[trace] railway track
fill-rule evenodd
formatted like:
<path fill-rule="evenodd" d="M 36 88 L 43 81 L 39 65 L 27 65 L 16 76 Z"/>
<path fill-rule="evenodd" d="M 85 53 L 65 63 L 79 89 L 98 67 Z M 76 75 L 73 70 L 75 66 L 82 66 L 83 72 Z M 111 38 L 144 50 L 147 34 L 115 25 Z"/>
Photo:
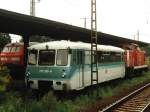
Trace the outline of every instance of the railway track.
<path fill-rule="evenodd" d="M 128 95 L 122 98 L 114 103 L 99 111 L 100 112 L 144 112 L 146 108 L 150 105 L 150 83 L 142 87 L 137 90 L 136 90 Z"/>

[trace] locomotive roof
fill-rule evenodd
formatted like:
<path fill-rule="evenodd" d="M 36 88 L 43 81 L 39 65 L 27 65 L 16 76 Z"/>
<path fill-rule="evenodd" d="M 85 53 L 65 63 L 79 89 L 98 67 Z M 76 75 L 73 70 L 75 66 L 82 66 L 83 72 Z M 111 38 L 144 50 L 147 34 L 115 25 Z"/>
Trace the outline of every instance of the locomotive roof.
<path fill-rule="evenodd" d="M 91 45 L 90 43 L 78 42 L 74 42 L 63 40 L 59 41 L 54 41 L 42 43 L 30 46 L 30 47 L 27 48 L 30 49 L 40 50 L 45 49 L 69 49 L 67 48 L 74 49 L 80 49 L 91 50 Z M 125 51 L 121 48 L 107 45 L 98 45 L 97 48 L 99 51 L 110 51 L 119 52 L 123 52 Z"/>
<path fill-rule="evenodd" d="M 25 44 L 22 42 L 18 42 L 14 43 L 9 43 L 5 45 L 6 47 L 13 46 L 23 46 Z M 31 46 L 39 43 L 37 42 L 29 42 L 29 46 Z"/>
<path fill-rule="evenodd" d="M 5 46 L 23 46 L 24 44 L 25 43 L 17 42 L 15 43 L 9 43 Z"/>

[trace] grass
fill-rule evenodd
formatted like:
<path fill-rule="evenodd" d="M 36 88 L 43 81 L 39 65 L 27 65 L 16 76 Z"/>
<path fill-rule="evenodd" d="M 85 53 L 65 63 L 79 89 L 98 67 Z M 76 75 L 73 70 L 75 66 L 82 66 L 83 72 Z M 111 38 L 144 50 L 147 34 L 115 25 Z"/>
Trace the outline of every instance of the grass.
<path fill-rule="evenodd" d="M 96 100 L 105 98 L 110 97 L 125 89 L 127 89 L 131 87 L 139 84 L 149 80 L 150 82 L 150 72 L 148 72 L 141 76 L 135 77 L 128 79 L 120 79 L 112 81 L 108 83 L 104 83 L 99 85 L 99 86 L 92 88 L 86 88 L 86 89 L 79 92 L 77 93 L 80 93 L 76 98 L 72 99 L 67 98 L 62 100 L 58 100 L 56 96 L 52 94 L 54 93 L 51 91 L 43 97 L 38 101 L 34 99 L 30 99 L 28 96 L 32 93 L 25 92 L 26 96 L 25 97 L 21 97 L 24 96 L 19 91 L 15 91 L 5 92 L 5 85 L 7 82 L 7 80 L 3 76 L 8 72 L 0 72 L 1 73 L 0 80 L 0 99 L 4 99 L 2 100 L 0 100 L 0 112 L 76 112 L 83 108 L 86 108 L 87 105 L 89 105 L 93 104 Z"/>

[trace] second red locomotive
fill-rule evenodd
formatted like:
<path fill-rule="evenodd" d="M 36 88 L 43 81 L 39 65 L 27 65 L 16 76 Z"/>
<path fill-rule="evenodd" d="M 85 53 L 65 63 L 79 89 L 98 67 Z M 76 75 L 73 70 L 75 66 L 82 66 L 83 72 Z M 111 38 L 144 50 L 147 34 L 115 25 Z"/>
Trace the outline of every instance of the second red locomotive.
<path fill-rule="evenodd" d="M 134 44 L 129 44 L 131 45 L 124 45 L 123 48 L 125 49 L 125 53 L 124 58 L 126 66 L 126 75 L 129 75 L 134 74 L 134 75 L 138 73 L 139 74 L 140 74 L 144 71 L 147 71 L 148 69 L 148 65 L 146 63 L 146 53 L 145 51 L 140 49 L 138 45 Z"/>

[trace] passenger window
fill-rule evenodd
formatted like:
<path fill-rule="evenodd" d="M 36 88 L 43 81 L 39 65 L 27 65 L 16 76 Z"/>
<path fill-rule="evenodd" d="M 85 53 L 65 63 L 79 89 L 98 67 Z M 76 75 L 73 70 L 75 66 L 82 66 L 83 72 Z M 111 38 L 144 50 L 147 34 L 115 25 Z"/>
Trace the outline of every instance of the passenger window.
<path fill-rule="evenodd" d="M 90 51 L 85 51 L 85 64 L 91 64 L 91 55 Z"/>
<path fill-rule="evenodd" d="M 111 52 L 111 61 L 116 62 L 117 61 L 121 61 L 122 60 L 121 57 L 121 53 Z"/>
<path fill-rule="evenodd" d="M 116 53 L 116 61 L 122 61 L 122 54 L 120 53 Z"/>
<path fill-rule="evenodd" d="M 98 51 L 97 53 L 98 63 L 101 63 L 103 59 L 102 52 Z"/>
<path fill-rule="evenodd" d="M 112 62 L 116 61 L 116 53 L 114 52 L 109 53 L 111 54 L 111 60 Z"/>
<path fill-rule="evenodd" d="M 106 52 L 98 51 L 98 63 L 102 63 L 111 62 L 111 57 L 110 52 Z"/>
<path fill-rule="evenodd" d="M 68 50 L 64 49 L 66 50 L 60 49 L 62 50 L 57 50 L 57 58 L 56 62 L 57 60 L 57 65 L 62 66 L 64 66 L 68 64 Z"/>

